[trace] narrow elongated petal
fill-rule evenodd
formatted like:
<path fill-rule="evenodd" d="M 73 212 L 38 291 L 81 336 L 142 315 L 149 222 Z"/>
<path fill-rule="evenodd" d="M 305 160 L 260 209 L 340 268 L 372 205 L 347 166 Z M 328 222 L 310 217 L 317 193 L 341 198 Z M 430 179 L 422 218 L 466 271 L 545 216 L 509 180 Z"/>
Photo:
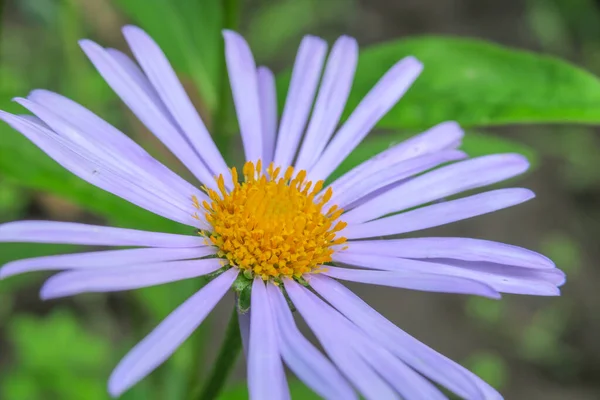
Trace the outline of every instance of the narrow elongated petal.
<path fill-rule="evenodd" d="M 287 365 L 304 383 L 325 399 L 358 399 L 356 394 L 332 363 L 322 354 L 301 334 L 296 325 L 287 303 L 280 289 L 271 283 L 267 287 L 267 291 L 277 327 L 281 355 Z"/>
<path fill-rule="evenodd" d="M 178 78 L 166 57 L 157 44 L 140 28 L 133 26 L 125 26 L 122 31 L 133 53 L 164 104 L 180 128 L 186 139 L 200 156 L 214 175 L 225 174 L 228 169 L 224 160 L 190 100 Z"/>
<path fill-rule="evenodd" d="M 486 383 L 463 367 L 435 351 L 400 329 L 372 308 L 340 283 L 321 274 L 310 276 L 310 286 L 337 309 L 383 346 L 387 348 L 419 372 L 464 398 L 500 400 L 502 397 Z"/>
<path fill-rule="evenodd" d="M 0 118 L 20 132 L 61 165 L 76 175 L 102 189 L 112 193 L 154 213 L 181 223 L 197 227 L 201 222 L 192 217 L 194 209 L 191 205 L 184 205 L 167 197 L 159 191 L 154 191 L 149 187 L 121 168 L 116 166 L 114 162 L 107 162 L 91 151 L 74 142 L 51 131 L 46 127 L 31 120 L 19 117 L 0 111 Z"/>
<path fill-rule="evenodd" d="M 17 274 L 34 271 L 72 269 L 86 269 L 121 266 L 199 258 L 216 253 L 216 249 L 210 245 L 201 247 L 181 248 L 150 248 L 113 250 L 48 256 L 23 259 L 7 263 L 0 270 L 0 279 Z"/>
<path fill-rule="evenodd" d="M 352 181 L 352 184 L 346 185 L 342 188 L 332 187 L 334 193 L 329 204 L 336 204 L 340 207 L 345 209 L 354 202 L 382 188 L 394 183 L 418 174 L 444 163 L 458 160 L 466 158 L 466 154 L 460 151 L 454 150 L 448 150 L 413 158 L 387 167 L 387 168 L 380 170 L 375 174 L 356 181 Z"/>
<path fill-rule="evenodd" d="M 337 133 L 327 147 L 318 161 L 310 170 L 308 176 L 310 180 L 315 181 L 327 178 L 347 156 L 364 138 L 381 118 L 394 106 L 422 71 L 422 64 L 413 57 L 407 57 L 396 64 L 385 74 L 365 97 Z"/>
<path fill-rule="evenodd" d="M 342 35 L 335 43 L 329 56 L 319 91 L 313 111 L 295 166 L 297 170 L 306 170 L 313 166 L 322 153 L 333 134 L 346 104 L 352 85 L 358 59 L 358 45 L 355 39 Z"/>
<path fill-rule="evenodd" d="M 112 396 L 117 396 L 121 394 L 151 372 L 168 358 L 190 335 L 201 323 L 208 314 L 229 289 L 236 278 L 238 273 L 237 269 L 231 268 L 212 281 L 182 304 L 166 318 L 143 340 L 127 354 L 111 374 L 108 385 L 109 391 Z"/>
<path fill-rule="evenodd" d="M 107 292 L 128 290 L 158 285 L 196 277 L 208 274 L 222 268 L 222 260 L 215 258 L 210 259 L 178 261 L 138 265 L 121 266 L 80 270 L 72 270 L 59 273 L 48 279 L 41 289 L 40 295 L 42 299 L 48 299 L 67 296 L 87 292 Z"/>
<path fill-rule="evenodd" d="M 316 90 L 318 85 L 327 49 L 326 41 L 313 36 L 307 36 L 303 39 L 298 51 L 294 66 L 278 134 L 274 160 L 275 165 L 280 166 L 292 165 L 294 157 L 297 151 L 299 142 L 307 123 L 307 119 L 312 107 Z"/>
<path fill-rule="evenodd" d="M 123 162 L 127 162 L 128 167 L 134 166 L 139 179 L 143 179 L 152 187 L 164 186 L 171 189 L 171 196 L 175 197 L 190 194 L 183 198 L 188 201 L 191 194 L 200 194 L 197 189 L 155 159 L 140 146 L 120 131 L 81 105 L 61 95 L 49 91 L 37 89 L 31 92 L 27 98 L 32 101 L 45 107 L 50 110 L 73 126 L 95 146 L 103 146 L 109 151 L 115 154 Z"/>
<path fill-rule="evenodd" d="M 489 285 L 472 279 L 460 277 L 439 275 L 425 272 L 403 271 L 372 271 L 333 267 L 327 267 L 324 274 L 338 279 L 357 282 L 402 288 L 407 289 L 423 291 L 449 293 L 469 294 L 492 298 L 500 298 L 500 294 Z"/>
<path fill-rule="evenodd" d="M 357 183 L 374 176 L 392 166 L 410 159 L 428 154 L 446 150 L 454 150 L 460 142 L 464 133 L 458 124 L 454 122 L 445 122 L 439 124 L 425 132 L 397 144 L 365 161 L 340 177 L 331 184 L 334 191 L 334 195 L 341 190 L 345 190 Z"/>
<path fill-rule="evenodd" d="M 555 283 L 558 277 L 561 281 L 565 276 L 555 269 L 551 272 L 510 266 L 501 266 L 493 264 L 474 263 L 472 267 L 460 267 L 464 261 L 456 265 L 447 264 L 442 261 L 429 262 L 377 255 L 355 254 L 344 252 L 334 255 L 334 261 L 365 268 L 388 271 L 399 272 L 399 278 L 404 279 L 404 273 L 426 273 L 449 277 L 464 278 L 484 283 L 499 292 L 507 293 L 551 296 L 558 295 L 559 291 Z M 553 273 L 554 271 L 558 272 L 559 276 Z"/>
<path fill-rule="evenodd" d="M 543 255 L 527 249 L 507 244 L 485 240 L 468 238 L 452 237 L 425 237 L 421 238 L 415 238 L 380 240 L 352 241 L 346 244 L 349 253 L 366 254 L 376 254 L 384 256 L 392 256 L 405 258 L 424 259 L 448 258 L 469 261 L 482 261 L 528 268 L 543 269 L 554 268 L 555 264 L 548 258 Z"/>
<path fill-rule="evenodd" d="M 401 395 L 403 399 L 411 400 L 416 399 L 445 399 L 442 393 L 433 385 L 410 368 L 385 348 L 374 342 L 351 322 L 330 306 L 325 304 L 312 293 L 306 292 L 306 298 L 313 303 L 320 314 L 329 321 L 331 330 L 338 332 L 344 332 L 347 342 L 351 343 L 361 357 Z"/>
<path fill-rule="evenodd" d="M 145 231 L 130 229 L 109 227 L 76 223 L 47 221 L 19 221 L 0 224 L 0 242 L 45 243 L 91 245 L 114 246 L 170 247 L 197 247 L 205 245 L 203 237 Z"/>
<path fill-rule="evenodd" d="M 168 147 L 197 178 L 207 186 L 214 187 L 214 180 L 210 172 L 199 156 L 186 140 L 178 128 L 174 123 L 165 106 L 158 97 L 149 95 L 153 90 L 149 81 L 144 86 L 140 86 L 141 77 L 137 74 L 131 77 L 129 69 L 124 68 L 122 64 L 113 58 L 110 53 L 94 42 L 87 40 L 80 40 L 80 46 L 99 72 L 110 86 L 148 129 Z"/>
<path fill-rule="evenodd" d="M 284 371 L 281 359 L 275 323 L 264 281 L 260 277 L 256 277 L 253 282 L 251 298 L 251 309 L 250 338 L 248 360 L 248 382 L 250 399 L 257 400 L 277 400 L 290 396 L 287 384 L 283 388 L 284 380 Z"/>
<path fill-rule="evenodd" d="M 84 133 L 87 127 L 83 127 L 83 131 L 70 123 L 71 118 L 69 110 L 65 116 L 68 120 L 62 118 L 44 106 L 29 100 L 17 98 L 16 101 L 31 111 L 58 134 L 66 140 L 75 151 L 81 154 L 87 153 L 89 158 L 97 160 L 98 164 L 110 168 L 124 180 L 137 182 L 142 181 L 141 187 L 150 186 L 153 193 L 163 201 L 177 206 L 183 209 L 190 208 L 190 196 L 173 196 L 172 190 L 156 179 L 148 178 L 147 174 L 142 165 L 132 162 L 127 155 L 115 150 L 111 147 L 107 146 L 104 141 L 94 139 L 92 134 Z M 190 193 L 196 194 L 200 191 L 194 190 Z"/>
<path fill-rule="evenodd" d="M 225 41 L 225 53 L 230 82 L 244 148 L 246 160 L 255 162 L 262 157 L 263 146 L 262 141 L 262 121 L 258 88 L 257 70 L 254 59 L 246 41 L 236 32 L 225 30 L 223 33 Z"/>
<path fill-rule="evenodd" d="M 522 173 L 527 170 L 529 164 L 523 156 L 516 154 L 498 154 L 471 159 L 443 167 L 420 176 L 405 183 L 361 205 L 345 215 L 345 221 L 349 223 L 363 222 L 377 218 L 387 214 L 400 211 L 469 190 L 499 182 Z"/>
<path fill-rule="evenodd" d="M 261 112 L 261 118 L 263 134 L 263 165 L 268 166 L 273 160 L 275 148 L 277 131 L 277 97 L 275 83 L 275 78 L 271 70 L 265 67 L 259 67 L 257 72 L 258 76 L 258 83 Z"/>
<path fill-rule="evenodd" d="M 536 196 L 529 189 L 516 188 L 495 190 L 459 199 L 431 205 L 377 220 L 361 224 L 351 224 L 342 231 L 342 235 L 349 239 L 376 237 L 412 232 L 466 219 L 516 205 L 529 200 Z"/>
<path fill-rule="evenodd" d="M 367 400 L 378 400 L 399 399 L 392 387 L 381 378 L 358 352 L 360 345 L 351 339 L 356 338 L 350 333 L 357 328 L 349 327 L 344 335 L 339 335 L 337 325 L 327 310 L 328 305 L 321 301 L 315 301 L 309 291 L 290 279 L 284 279 L 284 284 L 287 292 L 297 309 L 316 336 L 331 359 L 347 378 Z"/>

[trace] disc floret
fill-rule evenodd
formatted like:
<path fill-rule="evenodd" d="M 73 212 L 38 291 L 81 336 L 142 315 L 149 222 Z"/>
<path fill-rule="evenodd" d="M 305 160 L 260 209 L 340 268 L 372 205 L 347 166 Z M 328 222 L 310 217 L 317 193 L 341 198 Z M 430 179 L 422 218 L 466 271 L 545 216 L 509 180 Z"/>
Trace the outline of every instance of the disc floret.
<path fill-rule="evenodd" d="M 302 170 L 294 174 L 294 167 L 288 167 L 282 175 L 282 168 L 270 164 L 265 174 L 260 160 L 255 164 L 248 161 L 243 168 L 244 181 L 239 183 L 236 168 L 230 168 L 234 188 L 230 191 L 226 190 L 223 174 L 215 178 L 219 191 L 206 189 L 211 202 L 204 201 L 201 206 L 194 198 L 194 206 L 205 213 L 206 220 L 213 227 L 212 231 L 203 233 L 209 242 L 218 248 L 218 256 L 227 259 L 230 264 L 241 269 L 247 274 L 260 276 L 265 280 L 284 277 L 299 277 L 306 273 L 319 272 L 319 266 L 332 260 L 333 247 L 344 243 L 346 238 L 336 236 L 347 224 L 339 219 L 344 210 L 334 205 L 323 211 L 333 194 L 330 187 L 321 195 L 323 181 L 316 182 L 306 181 L 306 171 Z"/>

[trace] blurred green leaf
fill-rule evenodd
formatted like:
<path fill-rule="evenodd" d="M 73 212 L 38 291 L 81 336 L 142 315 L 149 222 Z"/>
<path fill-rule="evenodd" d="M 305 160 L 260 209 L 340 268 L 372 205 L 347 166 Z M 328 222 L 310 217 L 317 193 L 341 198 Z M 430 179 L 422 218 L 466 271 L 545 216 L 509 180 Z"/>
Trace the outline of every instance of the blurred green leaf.
<path fill-rule="evenodd" d="M 464 364 L 473 372 L 496 389 L 499 389 L 506 385 L 509 373 L 507 364 L 501 356 L 493 353 L 481 351 L 472 355 Z"/>
<path fill-rule="evenodd" d="M 260 60 L 267 60 L 290 50 L 292 55 L 296 46 L 286 46 L 290 41 L 297 38 L 319 26 L 331 20 L 339 20 L 340 14 L 352 7 L 353 0 L 330 0 L 326 1 L 314 0 L 283 0 L 285 1 L 270 2 L 257 9 L 250 20 L 247 37 L 256 58 Z"/>
<path fill-rule="evenodd" d="M 177 1 L 163 0 L 115 0 L 116 5 L 137 24 L 149 33 L 164 51 L 176 70 L 190 76 L 193 80 L 202 98 L 203 103 L 211 112 L 215 109 L 218 99 L 218 89 L 217 84 L 220 74 L 220 61 L 222 57 L 222 40 L 220 34 L 222 23 L 222 12 L 219 0 L 181 0 Z"/>
<path fill-rule="evenodd" d="M 522 154 L 528 158 L 533 168 L 537 163 L 538 158 L 535 150 L 521 143 L 511 139 L 493 135 L 478 133 L 467 133 L 463 138 L 460 149 L 464 151 L 471 157 L 475 157 L 489 154 L 511 152 Z M 328 179 L 329 182 L 333 181 L 356 166 L 392 146 L 414 135 L 408 133 L 398 132 L 391 134 L 371 134 L 348 156 L 332 174 Z"/>
<path fill-rule="evenodd" d="M 480 40 L 437 37 L 419 37 L 385 43 L 367 48 L 361 53 L 356 76 L 346 110 L 345 117 L 355 108 L 382 75 L 396 62 L 406 56 L 414 55 L 425 64 L 424 72 L 402 100 L 377 125 L 382 128 L 423 129 L 447 120 L 454 120 L 466 127 L 541 122 L 600 123 L 600 80 L 591 74 L 564 61 L 547 56 L 508 48 Z M 279 98 L 283 99 L 289 80 L 289 72 L 279 77 Z"/>
<path fill-rule="evenodd" d="M 44 398 L 58 398 L 66 400 L 88 399 L 93 400 L 107 399 L 105 381 L 98 378 L 108 372 L 110 357 L 110 344 L 100 337 L 95 336 L 82 328 L 74 316 L 63 310 L 58 310 L 41 319 L 23 314 L 12 319 L 8 328 L 8 337 L 14 347 L 15 355 L 19 361 L 18 368 L 14 368 L 2 376 L 1 393 L 6 400 L 20 400 L 39 397 L 21 397 L 42 393 Z"/>
<path fill-rule="evenodd" d="M 572 274 L 577 274 L 581 266 L 583 253 L 578 242 L 564 232 L 553 232 L 545 235 L 542 240 L 541 247 L 542 253 L 545 254 L 554 261 L 558 268 L 562 269 L 569 277 Z"/>
<path fill-rule="evenodd" d="M 316 394 L 301 382 L 294 379 L 289 381 L 289 387 L 292 400 L 317 400 L 322 398 Z M 246 382 L 242 384 L 239 384 L 221 394 L 218 400 L 245 400 L 249 398 Z"/>
<path fill-rule="evenodd" d="M 482 321 L 488 324 L 496 324 L 500 322 L 505 308 L 504 303 L 500 301 L 472 296 L 467 299 L 466 306 L 466 312 L 471 317 Z"/>

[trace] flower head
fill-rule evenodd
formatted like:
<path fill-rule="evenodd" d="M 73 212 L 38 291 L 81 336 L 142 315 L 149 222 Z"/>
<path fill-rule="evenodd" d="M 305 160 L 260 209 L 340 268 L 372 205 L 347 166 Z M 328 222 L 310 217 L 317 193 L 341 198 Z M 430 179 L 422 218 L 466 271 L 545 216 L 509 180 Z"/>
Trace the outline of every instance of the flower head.
<path fill-rule="evenodd" d="M 245 182 L 239 183 L 236 168 L 231 169 L 233 191 L 227 192 L 222 174 L 217 179 L 219 193 L 211 189 L 207 189 L 210 202 L 204 201 L 202 206 L 206 220 L 213 227 L 206 235 L 212 245 L 218 248 L 218 256 L 227 259 L 229 264 L 237 267 L 250 277 L 258 275 L 264 280 L 286 277 L 300 277 L 304 274 L 316 272 L 322 264 L 332 261 L 333 246 L 343 244 L 347 239 L 335 235 L 347 225 L 338 219 L 344 211 L 335 205 L 324 209 L 332 194 L 331 187 L 316 199 L 323 186 L 323 181 L 306 182 L 306 171 L 302 170 L 295 174 L 292 166 L 283 171 L 271 163 L 264 175 L 260 159 L 255 165 L 250 161 L 245 164 L 243 172 Z M 197 208 L 201 209 L 198 201 L 194 200 Z"/>
<path fill-rule="evenodd" d="M 40 293 L 46 299 L 86 292 L 106 292 L 144 287 L 207 275 L 212 280 L 170 314 L 163 322 L 125 356 L 109 379 L 109 393 L 118 396 L 164 362 L 199 325 L 241 274 L 251 283 L 251 309 L 240 317 L 251 324 L 246 334 L 250 397 L 257 400 L 289 398 L 282 361 L 315 392 L 328 399 L 357 399 L 357 391 L 366 399 L 445 398 L 431 380 L 467 399 L 493 399 L 501 396 L 481 379 L 400 330 L 337 281 L 342 280 L 436 292 L 463 293 L 498 298 L 501 292 L 536 295 L 557 295 L 565 275 L 545 256 L 511 245 L 475 239 L 444 237 L 387 239 L 383 237 L 422 230 L 513 206 L 534 197 L 528 189 L 499 189 L 441 202 L 447 197 L 505 180 L 526 171 L 528 163 L 521 155 L 501 154 L 465 160 L 466 155 L 458 149 L 463 133 L 455 122 L 442 123 L 377 155 L 325 186 L 324 182 L 413 83 L 423 67 L 413 56 L 397 62 L 379 81 L 337 130 L 351 86 L 358 58 L 357 42 L 345 36 L 336 41 L 326 61 L 327 45 L 319 38 L 307 36 L 299 48 L 283 114 L 278 121 L 273 74 L 265 67 L 257 68 L 246 42 L 235 32 L 225 31 L 226 58 L 246 159 L 242 173 L 229 169 L 161 50 L 147 34 L 133 26 L 123 30 L 138 64 L 121 52 L 84 40 L 81 46 L 106 81 L 144 124 L 176 155 L 201 183 L 194 186 L 175 174 L 117 129 L 73 101 L 42 89 L 16 100 L 36 116 L 21 116 L 0 112 L 0 117 L 67 169 L 87 181 L 149 211 L 194 228 L 190 236 L 50 221 L 21 221 L 0 225 L 0 241 L 59 243 L 110 246 L 130 246 L 135 248 L 33 258 L 11 262 L 1 269 L 0 277 L 37 270 L 65 270 L 48 279 Z M 303 337 L 296 326 L 283 290 L 320 341 L 326 356 Z"/>

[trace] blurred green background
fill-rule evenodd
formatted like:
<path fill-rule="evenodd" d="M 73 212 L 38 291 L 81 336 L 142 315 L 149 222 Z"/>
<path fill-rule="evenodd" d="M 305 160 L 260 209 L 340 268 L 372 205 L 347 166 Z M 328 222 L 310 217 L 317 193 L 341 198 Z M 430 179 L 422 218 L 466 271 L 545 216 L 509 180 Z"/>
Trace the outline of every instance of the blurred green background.
<path fill-rule="evenodd" d="M 77 46 L 78 38 L 91 38 L 106 46 L 127 50 L 119 28 L 130 22 L 145 28 L 163 47 L 222 150 L 232 163 L 239 162 L 241 153 L 223 62 L 220 29 L 234 27 L 248 37 L 258 63 L 270 65 L 277 72 L 281 101 L 298 43 L 304 34 L 313 33 L 332 41 L 342 33 L 357 37 L 363 51 L 347 114 L 388 66 L 402 57 L 413 53 L 425 62 L 425 73 L 406 98 L 379 125 L 378 130 L 353 153 L 337 174 L 413 133 L 445 120 L 458 120 L 469 132 L 463 148 L 472 156 L 512 150 L 529 156 L 533 170 L 513 183 L 534 189 L 538 198 L 526 205 L 426 232 L 432 235 L 474 236 L 523 246 L 548 254 L 569 276 L 561 298 L 531 298 L 507 295 L 499 301 L 348 285 L 409 333 L 473 370 L 512 399 L 600 399 L 600 270 L 597 266 L 600 227 L 600 131 L 600 82 L 593 75 L 600 75 L 600 0 L 129 0 L 0 0 L 0 109 L 23 112 L 10 99 L 36 88 L 48 88 L 78 101 L 135 138 L 154 155 L 188 177 L 185 171 L 135 118 L 97 74 Z M 37 291 L 47 274 L 37 272 L 0 281 L 0 400 L 107 399 L 106 380 L 121 356 L 197 287 L 196 282 L 182 282 L 142 290 L 106 295 L 90 294 L 57 301 L 40 302 Z M 70 175 L 9 127 L 0 123 L 0 222 L 27 218 L 85 222 L 180 232 L 182 228 L 139 209 Z M 126 399 L 184 399 L 208 372 L 234 300 L 228 297 L 184 346 L 167 363 L 121 398 Z M 70 246 L 0 244 L 0 264 L 19 258 L 79 250 Z M 222 399 L 245 399 L 244 366 L 240 362 Z M 294 400 L 316 398 L 300 384 L 292 383 Z"/>

